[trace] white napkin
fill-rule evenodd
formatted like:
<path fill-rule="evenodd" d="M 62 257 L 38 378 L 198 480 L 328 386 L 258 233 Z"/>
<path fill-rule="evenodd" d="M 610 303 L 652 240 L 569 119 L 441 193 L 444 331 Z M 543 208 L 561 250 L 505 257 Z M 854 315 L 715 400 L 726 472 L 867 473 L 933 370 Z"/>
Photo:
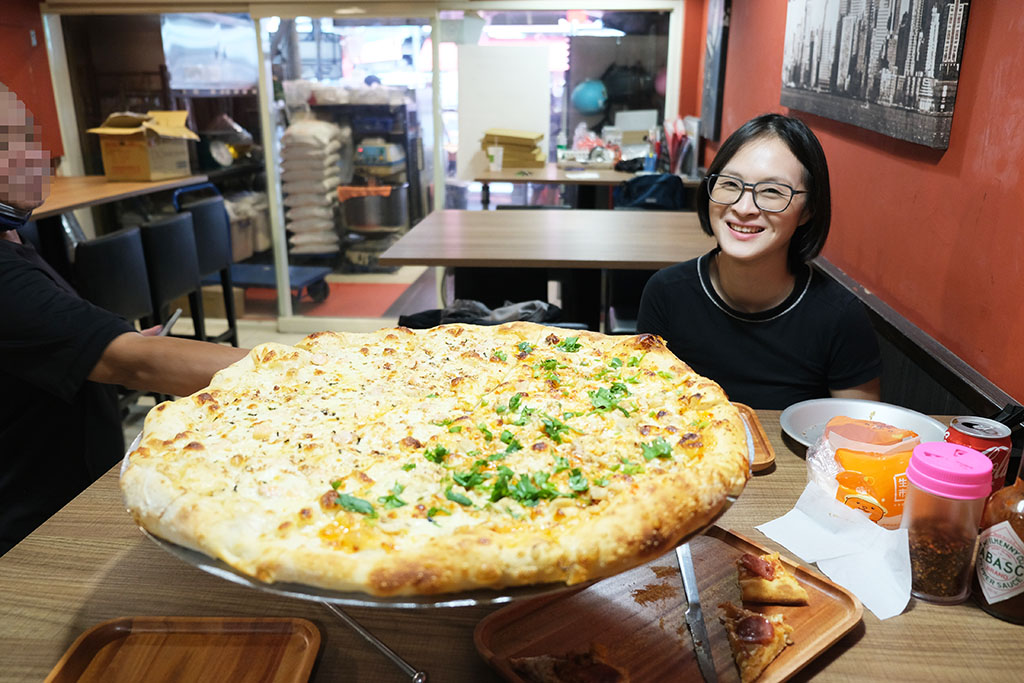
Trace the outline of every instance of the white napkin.
<path fill-rule="evenodd" d="M 818 568 L 834 582 L 851 591 L 872 612 L 881 620 L 901 614 L 910 600 L 911 576 L 907 530 L 886 530 L 870 521 L 867 514 L 845 506 L 813 482 L 809 482 L 793 510 L 781 517 L 761 525 L 756 528 L 806 562 L 817 563 Z"/>

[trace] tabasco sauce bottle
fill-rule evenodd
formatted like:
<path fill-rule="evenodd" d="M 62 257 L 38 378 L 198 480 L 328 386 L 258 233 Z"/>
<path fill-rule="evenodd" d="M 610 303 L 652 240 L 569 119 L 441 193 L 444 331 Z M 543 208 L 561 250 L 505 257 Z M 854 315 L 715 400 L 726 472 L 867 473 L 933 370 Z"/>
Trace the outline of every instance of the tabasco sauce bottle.
<path fill-rule="evenodd" d="M 973 594 L 981 607 L 987 612 L 999 618 L 1015 623 L 1024 624 L 1024 481 L 1021 477 L 1024 472 L 1019 472 L 1014 485 L 995 492 L 987 502 L 982 518 L 979 548 L 976 565 Z"/>

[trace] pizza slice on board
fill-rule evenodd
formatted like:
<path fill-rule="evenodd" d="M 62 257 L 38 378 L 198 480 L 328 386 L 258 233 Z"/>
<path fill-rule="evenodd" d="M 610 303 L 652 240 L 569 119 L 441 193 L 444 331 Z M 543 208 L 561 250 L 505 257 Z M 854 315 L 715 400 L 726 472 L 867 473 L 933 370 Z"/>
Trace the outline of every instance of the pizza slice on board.
<path fill-rule="evenodd" d="M 742 683 L 749 683 L 757 679 L 771 663 L 791 642 L 790 635 L 794 629 L 785 622 L 783 615 L 777 614 L 769 616 L 738 607 L 732 603 L 723 603 L 719 605 L 721 612 L 720 618 L 725 627 L 735 663 L 739 671 Z"/>
<path fill-rule="evenodd" d="M 807 605 L 809 598 L 808 593 L 782 563 L 777 552 L 758 556 L 750 553 L 745 553 L 737 560 L 738 578 L 743 600 L 747 602 L 794 605 Z"/>

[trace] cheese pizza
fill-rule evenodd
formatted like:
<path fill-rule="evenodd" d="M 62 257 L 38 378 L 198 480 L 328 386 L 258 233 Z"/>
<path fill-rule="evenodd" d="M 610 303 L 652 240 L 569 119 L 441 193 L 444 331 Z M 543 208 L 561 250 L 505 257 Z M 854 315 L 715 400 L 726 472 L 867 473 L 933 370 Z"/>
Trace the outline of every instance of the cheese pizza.
<path fill-rule="evenodd" d="M 266 343 L 215 376 L 208 389 L 151 410 L 139 444 L 129 455 L 120 480 L 127 507 L 140 525 L 161 538 L 207 554 L 263 582 L 285 581 L 382 596 L 421 595 L 552 582 L 573 584 L 616 573 L 655 558 L 713 519 L 730 497 L 740 493 L 749 475 L 744 426 L 718 384 L 693 372 L 654 335 L 616 337 L 523 323 L 494 326 L 447 325 L 420 331 L 397 327 L 370 333 L 317 333 L 293 347 Z"/>

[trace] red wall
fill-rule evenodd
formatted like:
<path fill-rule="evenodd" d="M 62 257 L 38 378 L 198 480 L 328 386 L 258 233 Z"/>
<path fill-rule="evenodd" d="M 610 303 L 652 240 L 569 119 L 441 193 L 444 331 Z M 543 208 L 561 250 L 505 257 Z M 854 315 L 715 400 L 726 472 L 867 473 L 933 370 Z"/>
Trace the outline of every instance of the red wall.
<path fill-rule="evenodd" d="M 1018 2 L 975 1 L 971 5 L 949 147 L 946 151 L 933 150 L 842 123 L 782 107 L 779 103 L 786 13 L 786 0 L 732 0 L 722 121 L 723 137 L 753 116 L 770 111 L 795 114 L 814 128 L 828 156 L 833 193 L 833 223 L 823 255 L 1016 399 L 1024 402 L 1024 15 Z M 705 162 L 710 161 L 718 145 L 705 146 Z"/>
<path fill-rule="evenodd" d="M 53 158 L 63 155 L 63 151 L 53 94 L 38 0 L 4 0 L 0 18 L 0 82 L 18 95 L 35 117 L 35 123 L 42 128 L 42 142 Z M 32 45 L 30 30 L 35 30 L 36 44 Z"/>
<path fill-rule="evenodd" d="M 705 39 L 707 21 L 706 12 L 706 0 L 686 0 L 683 9 L 683 39 L 681 61 L 681 83 L 678 112 L 680 116 L 692 115 L 700 116 L 701 87 L 704 61 Z"/>

